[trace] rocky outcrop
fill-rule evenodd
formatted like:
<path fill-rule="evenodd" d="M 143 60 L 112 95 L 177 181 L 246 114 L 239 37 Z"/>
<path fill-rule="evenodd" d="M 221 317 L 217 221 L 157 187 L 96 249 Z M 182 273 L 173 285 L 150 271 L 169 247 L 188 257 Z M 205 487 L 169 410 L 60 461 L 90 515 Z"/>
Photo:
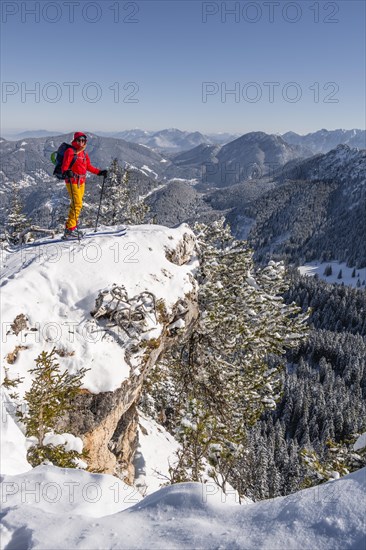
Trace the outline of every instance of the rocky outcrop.
<path fill-rule="evenodd" d="M 138 445 L 138 433 L 139 417 L 136 402 L 133 402 L 131 406 L 123 415 L 118 423 L 115 431 L 109 444 L 109 448 L 115 457 L 117 461 L 115 470 L 118 476 L 126 480 L 126 482 L 132 484 L 135 476 L 135 470 L 133 465 L 133 461 Z"/>
<path fill-rule="evenodd" d="M 133 480 L 133 472 L 132 461 L 136 447 L 137 429 L 138 424 L 136 408 L 146 375 L 160 357 L 172 344 L 177 335 L 175 324 L 178 318 L 184 321 L 185 331 L 189 331 L 198 313 L 196 296 L 192 295 L 184 298 L 169 317 L 163 330 L 162 336 L 151 344 L 147 343 L 147 350 L 142 358 L 141 371 L 138 375 L 132 374 L 116 391 L 94 394 L 84 391 L 76 398 L 73 410 L 67 413 L 60 423 L 59 429 L 66 429 L 75 435 L 81 436 L 85 447 L 89 454 L 88 463 L 90 470 L 118 475 L 131 484 Z"/>
<path fill-rule="evenodd" d="M 176 340 L 189 332 L 197 316 L 196 282 L 193 275 L 196 267 L 194 235 L 188 226 L 183 225 L 175 228 L 154 225 L 128 226 L 127 234 L 122 236 L 115 234 L 115 229 L 95 235 L 89 245 L 99 253 L 96 259 L 88 255 L 89 244 L 72 247 L 60 245 L 57 249 L 57 262 L 53 261 L 54 243 L 42 238 L 36 245 L 12 254 L 7 267 L 7 275 L 2 284 L 7 290 L 2 294 L 1 311 L 4 326 L 8 327 L 2 346 L 2 360 L 9 380 L 19 379 L 18 392 L 22 401 L 32 384 L 34 361 L 44 352 L 50 353 L 54 349 L 61 371 L 68 371 L 71 375 L 86 369 L 82 388 L 72 404 L 74 408 L 64 411 L 55 428 L 56 433 L 70 433 L 81 437 L 89 454 L 88 465 L 91 471 L 114 474 L 132 482 L 134 474 L 132 464 L 137 443 L 137 406 L 147 375 L 159 358 Z M 13 300 L 16 295 L 22 300 Z"/>
<path fill-rule="evenodd" d="M 17 335 L 22 331 L 28 329 L 28 321 L 27 317 L 23 314 L 19 314 L 14 320 L 12 324 L 11 323 L 11 328 L 14 334 Z"/>
<path fill-rule="evenodd" d="M 183 236 L 177 246 L 171 249 L 167 248 L 166 251 L 166 256 L 168 260 L 177 265 L 182 265 L 190 261 L 194 253 L 196 246 L 196 240 L 192 233 L 188 232 L 183 234 Z"/>
<path fill-rule="evenodd" d="M 60 422 L 58 430 L 66 430 L 83 438 L 85 448 L 89 453 L 88 466 L 91 471 L 113 474 L 121 478 L 128 483 L 132 483 L 134 478 L 133 460 L 137 445 L 137 435 L 138 419 L 137 406 L 146 376 L 163 353 L 170 347 L 177 337 L 189 332 L 198 315 L 197 297 L 195 290 L 182 297 L 168 313 L 163 304 L 157 304 L 155 313 L 161 328 L 160 336 L 147 340 L 140 337 L 144 334 L 140 329 L 143 323 L 142 313 L 144 308 L 135 306 L 141 302 L 135 296 L 129 301 L 122 288 L 113 287 L 110 292 L 102 291 L 96 299 L 96 308 L 92 313 L 100 324 L 110 319 L 115 323 L 120 323 L 125 332 L 131 335 L 130 344 L 124 347 L 129 353 L 131 364 L 131 374 L 115 392 L 106 392 L 95 394 L 83 390 L 75 400 L 73 409 L 67 412 Z M 191 260 L 194 252 L 194 240 L 191 235 L 184 234 L 175 251 L 170 250 L 171 260 L 180 265 Z M 122 299 L 116 301 L 116 295 Z M 132 303 L 132 308 L 127 307 Z"/>

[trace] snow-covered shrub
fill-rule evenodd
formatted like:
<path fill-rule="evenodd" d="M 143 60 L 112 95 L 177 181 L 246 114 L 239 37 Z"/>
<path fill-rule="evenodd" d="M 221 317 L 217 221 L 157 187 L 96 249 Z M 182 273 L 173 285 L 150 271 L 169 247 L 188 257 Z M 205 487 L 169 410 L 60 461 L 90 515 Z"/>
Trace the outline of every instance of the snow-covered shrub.
<path fill-rule="evenodd" d="M 59 420 L 64 412 L 72 407 L 71 401 L 79 393 L 82 379 L 88 369 L 82 368 L 75 376 L 66 371 L 61 374 L 59 365 L 55 359 L 55 348 L 50 352 L 43 351 L 35 360 L 36 366 L 29 371 L 33 376 L 31 388 L 25 394 L 24 398 L 26 405 L 26 409 L 20 409 L 17 414 L 25 427 L 26 435 L 33 443 L 28 450 L 27 457 L 28 461 L 34 466 L 41 464 L 53 464 L 60 467 L 85 467 L 84 459 L 86 455 L 82 448 L 82 441 L 69 434 L 57 434 L 56 427 Z"/>

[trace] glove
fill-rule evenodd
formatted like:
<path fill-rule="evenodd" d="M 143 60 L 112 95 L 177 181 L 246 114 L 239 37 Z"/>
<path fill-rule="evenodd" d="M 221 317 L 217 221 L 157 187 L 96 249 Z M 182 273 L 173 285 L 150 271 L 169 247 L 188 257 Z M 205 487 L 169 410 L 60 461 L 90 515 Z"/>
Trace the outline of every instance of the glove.
<path fill-rule="evenodd" d="M 107 176 L 108 174 L 108 170 L 104 169 L 105 170 L 100 170 L 98 176 L 108 177 Z"/>
<path fill-rule="evenodd" d="M 63 174 L 64 177 L 68 179 L 74 177 L 74 174 L 72 170 L 66 170 Z"/>

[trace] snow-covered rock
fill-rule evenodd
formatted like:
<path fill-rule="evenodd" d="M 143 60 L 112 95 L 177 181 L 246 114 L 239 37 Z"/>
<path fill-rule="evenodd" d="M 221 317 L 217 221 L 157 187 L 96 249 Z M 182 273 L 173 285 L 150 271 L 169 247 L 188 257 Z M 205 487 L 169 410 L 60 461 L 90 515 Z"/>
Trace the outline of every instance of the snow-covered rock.
<path fill-rule="evenodd" d="M 44 350 L 49 352 L 54 348 L 61 368 L 75 374 L 82 366 L 89 369 L 83 381 L 83 392 L 76 398 L 77 411 L 68 411 L 60 421 L 58 433 L 68 432 L 81 437 L 90 455 L 89 465 L 93 470 L 126 475 L 132 481 L 132 470 L 128 471 L 132 456 L 137 427 L 135 407 L 146 374 L 173 337 L 168 327 L 184 315 L 186 329 L 197 314 L 195 300 L 196 286 L 192 274 L 197 266 L 194 256 L 194 237 L 188 226 L 184 225 L 174 229 L 153 225 L 129 227 L 124 235 L 105 233 L 116 229 L 104 227 L 97 234 L 91 233 L 81 242 L 54 242 L 44 239 L 22 249 L 6 253 L 1 284 L 2 297 L 1 308 L 3 334 L 2 359 L 8 367 L 8 376 L 25 378 L 18 388 L 21 398 L 30 387 L 32 379 L 29 371 L 34 365 L 34 360 Z M 103 314 L 92 316 L 98 296 L 108 297 L 115 286 L 124 289 L 125 295 L 135 304 L 139 304 L 139 296 L 147 293 L 152 297 L 150 310 L 142 298 L 138 313 L 143 315 L 141 332 L 133 335 L 128 323 L 122 328 L 103 318 Z M 164 305 L 166 316 L 160 316 L 154 305 L 154 299 Z M 128 421 L 123 430 L 116 430 L 119 423 Z M 14 321 L 19 318 L 23 320 L 20 331 Z"/>

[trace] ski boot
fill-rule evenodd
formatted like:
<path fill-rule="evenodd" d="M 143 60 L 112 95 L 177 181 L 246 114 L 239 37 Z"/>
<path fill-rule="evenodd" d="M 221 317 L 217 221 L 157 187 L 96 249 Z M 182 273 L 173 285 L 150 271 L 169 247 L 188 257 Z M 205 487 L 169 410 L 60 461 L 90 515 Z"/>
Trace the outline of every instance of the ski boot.
<path fill-rule="evenodd" d="M 78 231 L 77 228 L 73 229 L 73 230 L 71 229 L 65 228 L 64 233 L 62 237 L 63 240 L 77 240 L 82 237 L 80 236 Z"/>

